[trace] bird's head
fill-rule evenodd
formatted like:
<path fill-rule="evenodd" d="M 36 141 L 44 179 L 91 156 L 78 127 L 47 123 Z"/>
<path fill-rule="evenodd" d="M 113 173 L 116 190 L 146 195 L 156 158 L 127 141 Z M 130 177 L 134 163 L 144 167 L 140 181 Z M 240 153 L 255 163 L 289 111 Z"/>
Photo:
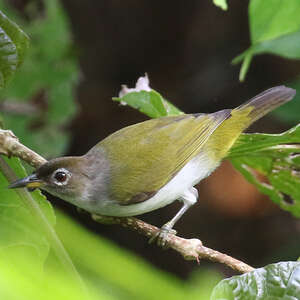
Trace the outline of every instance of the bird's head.
<path fill-rule="evenodd" d="M 76 198 L 82 198 L 85 191 L 90 185 L 90 173 L 88 169 L 89 165 L 87 162 L 85 157 L 61 157 L 49 161 L 40 167 L 32 174 L 24 178 L 18 180 L 12 183 L 8 188 L 20 188 L 25 187 L 31 190 L 38 188 L 45 190 L 52 194 L 70 202 L 76 202 Z"/>

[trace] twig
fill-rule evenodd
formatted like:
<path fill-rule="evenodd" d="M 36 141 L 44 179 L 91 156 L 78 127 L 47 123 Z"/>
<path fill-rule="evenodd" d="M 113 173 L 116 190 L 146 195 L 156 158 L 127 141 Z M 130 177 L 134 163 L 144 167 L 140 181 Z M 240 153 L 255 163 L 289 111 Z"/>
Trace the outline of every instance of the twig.
<path fill-rule="evenodd" d="M 16 115 L 27 116 L 31 116 L 35 115 L 40 112 L 40 110 L 38 106 L 28 102 L 21 102 L 11 99 L 10 99 L 0 103 L 0 111 L 4 113 L 8 113 Z"/>
<path fill-rule="evenodd" d="M 167 241 L 167 245 L 174 250 L 178 252 L 187 260 L 196 260 L 198 263 L 200 259 L 206 259 L 224 264 L 239 272 L 244 273 L 254 270 L 252 267 L 236 259 L 212 249 L 203 246 L 201 241 L 197 239 L 186 239 L 173 235 L 169 235 Z M 47 162 L 45 159 L 20 143 L 15 135 L 10 131 L 0 129 L 0 153 L 10 156 L 15 156 L 20 158 L 32 166 L 36 168 Z M 135 231 L 149 238 L 156 234 L 159 230 L 159 228 L 132 217 L 110 217 L 91 214 L 91 217 L 97 222 L 104 224 L 117 224 Z"/>
<path fill-rule="evenodd" d="M 8 130 L 4 130 L 0 129 L 0 154 L 3 154 L 9 157 L 14 156 L 19 158 L 26 162 L 30 165 L 36 168 L 47 162 L 47 160 L 22 144 L 19 142 L 18 138 L 14 135 L 12 131 Z"/>

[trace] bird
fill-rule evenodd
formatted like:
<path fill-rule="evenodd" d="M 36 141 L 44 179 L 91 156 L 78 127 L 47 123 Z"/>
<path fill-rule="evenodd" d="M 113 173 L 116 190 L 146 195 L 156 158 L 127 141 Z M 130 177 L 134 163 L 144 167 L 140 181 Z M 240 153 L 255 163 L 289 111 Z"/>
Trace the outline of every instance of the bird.
<path fill-rule="evenodd" d="M 233 109 L 226 109 L 207 114 L 201 113 L 176 115 L 147 120 L 124 128 L 108 136 L 93 147 L 85 155 L 55 158 L 50 160 L 35 170 L 31 175 L 13 182 L 8 188 L 17 188 L 26 187 L 31 190 L 39 188 L 76 206 L 91 213 L 116 217 L 126 217 L 140 215 L 163 207 L 177 200 L 182 201 L 182 206 L 172 219 L 162 226 L 156 236 L 152 237 L 151 241 L 156 239 L 158 244 L 163 247 L 167 244 L 168 234 L 177 234 L 173 228 L 175 224 L 191 206 L 197 202 L 198 192 L 194 186 L 209 175 L 217 168 L 241 133 L 253 123 L 269 112 L 292 99 L 297 94 L 295 90 L 282 85 L 271 88 L 263 92 L 241 105 Z"/>

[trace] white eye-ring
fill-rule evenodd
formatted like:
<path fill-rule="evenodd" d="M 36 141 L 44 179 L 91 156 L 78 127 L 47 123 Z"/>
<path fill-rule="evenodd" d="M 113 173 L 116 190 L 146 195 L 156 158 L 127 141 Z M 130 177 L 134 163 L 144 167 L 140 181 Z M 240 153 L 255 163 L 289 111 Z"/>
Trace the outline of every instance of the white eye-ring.
<path fill-rule="evenodd" d="M 65 185 L 67 184 L 71 176 L 71 174 L 68 170 L 63 168 L 59 168 L 53 173 L 52 177 L 54 181 L 55 184 L 60 186 Z"/>

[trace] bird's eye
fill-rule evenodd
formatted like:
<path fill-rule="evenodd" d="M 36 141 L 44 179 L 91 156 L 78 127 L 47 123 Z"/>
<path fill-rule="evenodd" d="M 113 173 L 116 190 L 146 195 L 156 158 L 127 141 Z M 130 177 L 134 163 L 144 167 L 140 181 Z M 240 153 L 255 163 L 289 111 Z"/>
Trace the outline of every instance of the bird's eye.
<path fill-rule="evenodd" d="M 62 171 L 59 171 L 55 173 L 54 177 L 56 180 L 57 181 L 61 183 L 65 182 L 67 178 L 67 174 L 66 173 Z"/>
<path fill-rule="evenodd" d="M 58 168 L 52 175 L 52 179 L 56 185 L 60 186 L 65 185 L 67 184 L 71 176 L 71 174 L 67 169 L 63 168 Z"/>

